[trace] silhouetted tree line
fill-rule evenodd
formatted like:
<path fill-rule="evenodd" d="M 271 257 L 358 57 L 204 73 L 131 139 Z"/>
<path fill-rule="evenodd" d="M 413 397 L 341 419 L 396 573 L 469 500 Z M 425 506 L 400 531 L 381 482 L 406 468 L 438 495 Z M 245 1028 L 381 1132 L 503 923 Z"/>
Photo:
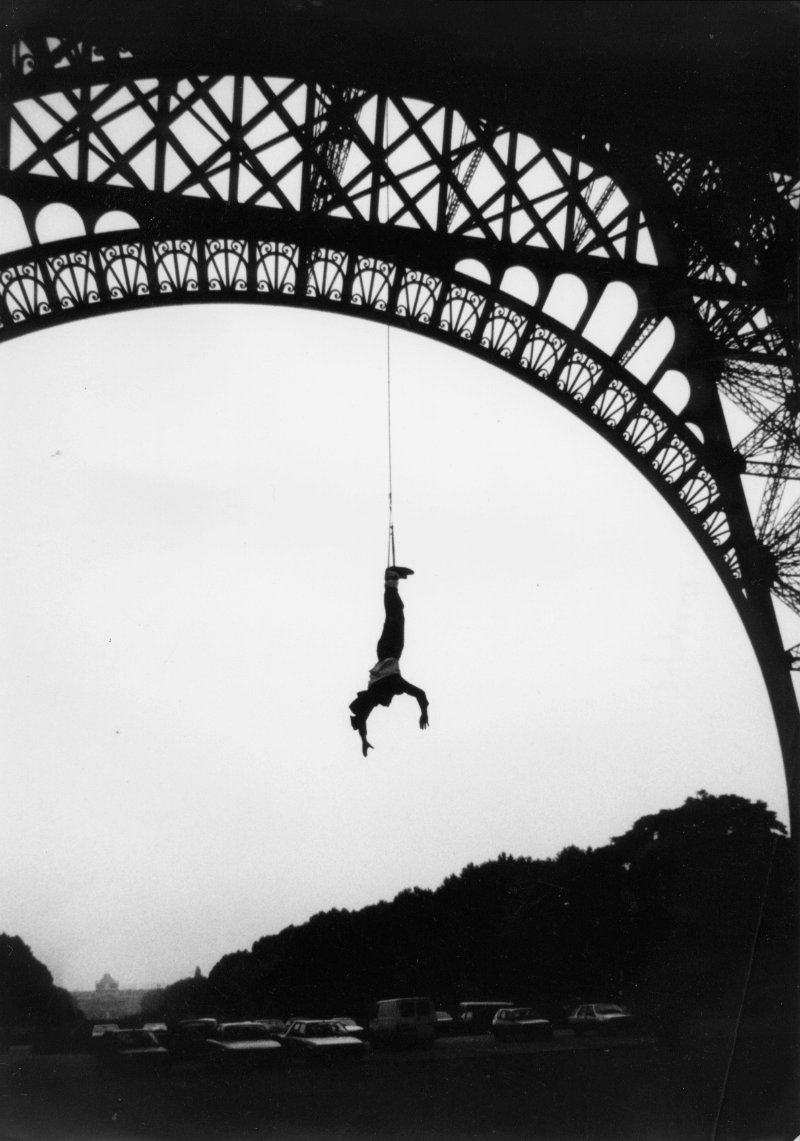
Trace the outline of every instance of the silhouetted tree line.
<path fill-rule="evenodd" d="M 349 1015 L 367 1020 L 379 998 L 415 994 L 430 995 L 444 1009 L 464 1000 L 497 999 L 535 1004 L 551 1015 L 576 1002 L 621 999 L 663 1017 L 722 1015 L 737 1011 L 747 983 L 760 989 L 761 1001 L 774 1000 L 775 978 L 794 978 L 796 882 L 790 846 L 783 826 L 766 806 L 733 795 L 711 796 L 702 790 L 679 807 L 639 819 L 629 831 L 599 849 L 566 848 L 554 859 L 516 858 L 506 855 L 447 878 L 437 890 L 405 889 L 394 899 L 351 912 L 334 909 L 256 941 L 251 950 L 224 955 L 206 978 L 184 979 L 150 996 L 148 1014 L 173 1019 L 206 1013 L 227 1016 Z"/>
<path fill-rule="evenodd" d="M 29 946 L 19 937 L 2 933 L 0 937 L 0 1027 L 14 1027 L 38 1025 L 58 1027 L 76 1023 L 82 1018 L 72 997 L 65 989 L 55 986 L 49 969 L 34 956 Z"/>

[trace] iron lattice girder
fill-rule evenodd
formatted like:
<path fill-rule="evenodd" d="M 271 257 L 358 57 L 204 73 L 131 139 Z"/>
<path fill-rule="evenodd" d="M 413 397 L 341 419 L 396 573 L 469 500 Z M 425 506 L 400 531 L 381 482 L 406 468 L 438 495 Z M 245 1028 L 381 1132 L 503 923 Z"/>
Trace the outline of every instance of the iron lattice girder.
<path fill-rule="evenodd" d="M 662 154 L 658 160 L 677 200 L 672 227 L 686 249 L 691 278 L 730 283 L 729 296 L 693 294 L 697 308 L 726 359 L 719 381 L 720 389 L 748 418 L 752 426 L 735 446 L 744 461 L 743 473 L 765 481 L 754 527 L 763 549 L 767 580 L 777 598 L 800 614 L 800 521 L 795 507 L 781 514 L 789 482 L 800 477 L 800 437 L 797 430 L 800 398 L 796 368 L 797 340 L 797 307 L 793 299 L 797 251 L 798 219 L 794 182 L 789 176 L 757 174 L 684 155 Z M 755 282 L 768 300 L 761 306 L 748 282 Z"/>
<path fill-rule="evenodd" d="M 450 266 L 468 257 L 483 262 L 491 277 L 499 283 L 506 269 L 517 265 L 528 266 L 549 283 L 562 273 L 577 274 L 599 291 L 611 280 L 624 282 L 638 294 L 642 306 L 650 311 L 667 311 L 680 323 L 686 310 L 696 329 L 702 327 L 693 318 L 693 309 L 686 305 L 686 282 L 683 273 L 675 266 L 645 265 L 620 259 L 613 262 L 593 258 L 581 252 L 557 250 L 492 241 L 489 247 L 482 236 L 407 228 L 349 218 L 334 217 L 314 211 L 284 211 L 280 223 L 287 236 L 309 235 L 323 242 L 335 234 L 340 242 L 354 227 L 358 229 L 358 245 L 364 249 L 409 251 L 432 266 Z M 56 201 L 75 207 L 91 230 L 98 217 L 116 209 L 134 217 L 143 233 L 154 237 L 168 229 L 172 235 L 220 235 L 225 232 L 256 239 L 274 228 L 274 211 L 254 206 L 188 197 L 178 198 L 170 192 L 149 192 L 116 185 L 99 186 L 74 180 L 54 182 L 53 178 L 0 170 L 0 194 L 15 200 L 28 220 L 31 245 L 38 246 L 34 220 L 43 207 Z M 704 298 L 726 297 L 727 286 L 704 282 L 699 285 Z M 702 337 L 704 360 L 708 359 L 708 338 Z M 759 363 L 770 363 L 759 355 Z"/>
<path fill-rule="evenodd" d="M 358 126 L 359 111 L 375 96 L 349 88 L 317 88 L 317 102 L 324 106 L 321 116 L 316 107 L 308 117 L 318 154 L 327 152 L 328 162 L 312 161 L 311 179 L 319 184 L 316 206 L 333 203 L 352 211 L 354 195 L 343 194 L 330 161 L 331 149 L 340 153 L 356 142 L 369 157 L 376 179 L 397 195 L 402 205 L 396 216 L 408 212 L 423 229 L 429 221 L 417 207 L 417 200 L 441 182 L 446 191 L 445 221 L 453 223 L 453 203 L 465 206 L 468 216 L 463 225 L 477 225 L 489 241 L 498 236 L 490 224 L 502 218 L 503 238 L 507 241 L 510 214 L 525 214 L 530 227 L 523 241 L 535 234 L 555 248 L 558 243 L 532 207 L 536 199 L 520 191 L 519 181 L 543 158 L 558 171 L 571 194 L 568 205 L 577 245 L 591 232 L 594 246 L 613 258 L 618 251 L 607 233 L 634 249 L 637 230 L 636 212 L 627 208 L 612 215 L 606 234 L 580 191 L 592 191 L 597 179 L 562 169 L 559 152 L 536 155 L 518 170 L 504 162 L 494 145 L 498 133 L 515 140 L 517 133 L 492 130 L 480 120 L 462 117 L 460 145 L 454 146 L 450 129 L 448 146 L 436 148 L 425 126 L 444 109 L 431 105 L 420 117 L 411 112 L 404 99 L 378 96 L 377 119 L 385 124 L 388 106 L 404 120 L 404 131 L 381 147 Z M 50 75 L 50 85 L 17 80 L 14 97 L 25 103 L 26 87 L 39 110 L 60 121 L 60 129 L 45 140 L 36 137 L 23 111 L 12 112 L 12 122 L 34 143 L 34 151 L 19 168 L 22 173 L 46 161 L 58 177 L 69 176 L 56 156 L 75 141 L 108 165 L 98 179 L 101 183 L 122 175 L 133 185 L 144 189 L 144 181 L 130 163 L 152 142 L 167 143 L 187 166 L 186 184 L 195 180 L 210 197 L 223 197 L 207 176 L 228 155 L 233 173 L 237 162 L 244 163 L 260 183 L 252 198 L 275 193 L 284 208 L 291 206 L 259 159 L 258 148 L 248 147 L 245 139 L 272 111 L 283 118 L 286 134 L 307 145 L 309 122 L 299 123 L 285 113 L 286 91 L 276 94 L 262 77 L 249 77 L 266 102 L 245 126 L 240 115 L 227 117 L 209 94 L 220 77 L 181 80 L 192 88 L 179 97 L 175 80 L 158 80 L 168 91 L 166 104 L 160 91 L 139 89 L 146 77 L 118 80 L 118 67 L 106 86 L 91 67 L 85 79 L 91 83 L 89 96 L 82 96 L 81 88 L 65 89 Z M 169 128 L 200 103 L 212 113 L 220 130 L 219 147 L 198 164 Z M 151 119 L 151 125 L 125 154 L 112 143 L 103 127 L 135 107 Z M 485 154 L 492 160 L 504 182 L 480 212 L 466 195 L 476 164 Z M 398 180 L 385 158 L 413 137 L 425 151 L 425 159 Z M 426 169 L 431 181 L 415 196 L 409 194 L 402 182 Z M 43 100 L 55 90 L 72 105 L 68 119 Z M 130 98 L 127 106 L 116 105 L 103 121 L 102 107 L 114 104 L 122 91 Z M 601 188 L 597 212 L 601 213 L 612 196 L 613 186 Z M 374 188 L 366 187 L 358 193 L 376 206 Z M 163 163 L 151 189 L 164 190 Z M 492 205 L 498 207 L 495 217 L 483 217 Z M 551 214 L 561 214 L 564 204 L 558 201 Z M 459 168 L 466 162 L 466 172 L 459 178 Z"/>
<path fill-rule="evenodd" d="M 17 53 L 10 81 L 9 120 L 0 134 L 7 141 L 1 165 L 21 173 L 42 169 L 63 181 L 75 176 L 104 185 L 120 180 L 141 192 L 199 193 L 229 203 L 267 202 L 282 209 L 338 211 L 377 222 L 382 201 L 385 222 L 468 235 L 523 247 L 532 241 L 549 249 L 638 262 L 637 246 L 646 228 L 641 213 L 603 173 L 546 145 L 536 144 L 527 136 L 459 113 L 460 137 L 452 109 L 348 88 L 251 76 L 147 77 L 147 69 L 132 60 L 89 63 L 94 53 L 53 40 L 35 43 L 35 52 Z M 731 351 L 757 350 L 771 356 L 787 351 L 774 321 L 761 328 L 754 319 L 764 306 L 751 290 L 732 289 L 722 270 L 750 255 L 751 240 L 725 248 L 726 261 L 715 269 L 705 248 L 692 253 L 695 304 L 721 348 Z M 674 222 L 688 231 L 699 209 L 708 237 L 709 196 L 716 193 L 722 176 L 717 166 L 703 167 L 681 155 L 658 156 L 668 184 L 679 194 Z M 212 141 L 210 151 L 192 155 L 178 127 L 189 117 Z M 497 184 L 478 203 L 468 194 L 477 161 Z M 113 126 L 138 115 L 134 136 L 123 143 L 110 137 Z M 346 157 L 354 146 L 364 160 L 353 178 L 344 179 Z M 300 202 L 287 196 L 286 185 L 302 166 Z M 397 154 L 413 142 L 417 159 L 397 170 Z M 292 140 L 297 149 L 271 168 L 268 159 Z M 250 84 L 258 106 L 243 110 L 243 83 Z M 374 128 L 366 132 L 359 120 L 368 104 L 374 110 Z M 18 161 L 14 158 L 13 130 L 29 151 Z M 281 128 L 265 139 L 258 134 L 272 118 Z M 146 176 L 136 166 L 150 148 L 153 152 Z M 170 158 L 186 173 L 166 179 Z M 770 183 L 772 214 L 784 202 Z M 391 114 L 400 125 L 391 136 L 386 128 Z M 220 85 L 231 81 L 234 90 L 220 94 Z M 249 196 L 240 192 L 245 175 L 249 180 Z M 46 129 L 35 130 L 37 116 L 46 120 Z M 288 107 L 297 95 L 304 108 Z"/>
<path fill-rule="evenodd" d="M 783 405 L 771 411 L 762 410 L 762 417 L 756 427 L 737 444 L 737 450 L 748 462 L 746 471 L 756 474 L 753 468 L 772 466 L 796 477 L 800 474 L 800 457 L 798 453 L 797 416 Z"/>
<path fill-rule="evenodd" d="M 277 83 L 262 76 L 189 76 L 159 65 L 158 74 L 131 59 L 41 41 L 29 46 L 33 71 L 18 52 L 0 104 L 0 191 L 20 206 L 32 246 L 0 257 L 0 339 L 91 313 L 190 300 L 237 299 L 330 308 L 403 325 L 488 358 L 558 400 L 613 442 L 666 497 L 704 548 L 735 601 L 763 666 L 788 758 L 797 729 L 797 705 L 786 687 L 787 663 L 766 589 L 800 613 L 799 545 L 793 512 L 778 517 L 783 488 L 798 466 L 797 442 L 790 413 L 797 390 L 789 374 L 791 321 L 780 307 L 773 253 L 792 211 L 772 184 L 761 189 L 757 211 L 742 214 L 741 238 L 726 236 L 720 190 L 729 171 L 653 160 L 651 190 L 660 177 L 665 189 L 645 219 L 639 189 L 617 183 L 596 161 L 583 161 L 529 135 L 448 107 L 304 79 Z M 610 357 L 583 335 L 609 283 L 626 283 L 636 294 L 638 312 Z M 41 244 L 35 232 L 39 208 L 56 200 L 75 206 L 89 238 Z M 585 285 L 589 302 L 573 329 L 543 311 L 554 280 L 574 273 Z M 667 314 L 677 329 L 676 344 L 645 382 L 627 368 Z M 720 401 L 722 390 L 755 421 L 740 452 L 732 447 Z M 742 470 L 767 477 L 757 543 L 738 475 Z M 655 389 L 670 368 L 687 373 L 689 403 L 673 413 Z M 531 305 L 502 289 L 505 271 L 518 265 L 533 271 L 540 295 Z M 117 208 L 137 221 L 139 230 L 111 235 L 93 233 L 100 216 Z M 489 285 L 458 271 L 464 258 L 480 262 L 489 274 Z M 199 152 L 181 125 L 191 121 L 206 140 Z M 136 116 L 136 129 L 119 131 L 125 116 Z"/>
<path fill-rule="evenodd" d="M 285 209 L 305 209 L 309 204 L 287 190 L 297 167 L 302 167 L 302 188 L 317 188 L 317 205 L 375 221 L 381 208 L 386 221 L 427 228 L 454 230 L 523 245 L 532 240 L 553 250 L 573 248 L 576 234 L 585 252 L 633 260 L 644 223 L 639 210 L 619 191 L 608 196 L 608 176 L 527 136 L 442 107 L 400 97 L 259 77 L 119 78 L 105 85 L 94 76 L 91 87 L 71 87 L 65 75 L 60 90 L 23 96 L 19 83 L 8 108 L 6 168 L 22 174 L 37 171 L 68 181 L 82 152 L 88 155 L 87 178 L 101 186 L 121 181 L 139 190 L 201 193 L 213 200 L 276 204 Z M 351 175 L 331 168 L 330 151 L 346 145 L 359 154 Z M 480 202 L 469 196 L 470 161 L 479 155 L 486 175 Z M 230 96 L 229 83 L 248 83 L 248 114 Z M 246 169 L 249 189 L 232 194 L 228 175 Z M 172 174 L 158 157 L 160 147 L 172 161 Z M 462 219 L 448 207 L 454 195 L 463 211 Z M 189 125 L 203 137 L 187 144 Z"/>
<path fill-rule="evenodd" d="M 404 262 L 449 280 L 460 257 L 480 259 L 496 289 L 510 264 L 533 268 L 544 301 L 558 273 L 575 272 L 588 288 L 591 300 L 575 329 L 583 330 L 608 280 L 627 282 L 637 294 L 639 313 L 618 346 L 617 359 L 626 365 L 656 328 L 658 312 L 678 316 L 681 363 L 691 368 L 693 347 L 707 354 L 712 321 L 698 322 L 688 302 L 684 275 L 640 260 L 639 241 L 646 228 L 643 214 L 604 173 L 531 138 L 433 104 L 297 80 L 274 81 L 261 77 L 136 78 L 131 63 L 106 84 L 91 64 L 92 86 L 80 87 L 66 74 L 55 91 L 53 67 L 48 84 L 15 75 L 8 104 L 6 171 L 1 183 L 23 207 L 35 242 L 35 199 L 51 200 L 53 177 L 59 185 L 59 198 L 76 206 L 92 228 L 102 208 L 128 209 L 146 235 L 224 233 L 257 241 L 272 225 L 277 209 L 284 224 L 281 240 L 329 245 Z M 692 377 L 691 397 L 680 427 L 685 455 L 694 455 L 699 445 L 687 429 L 690 417 L 707 443 L 700 503 L 727 487 L 728 516 L 745 518 L 740 490 L 730 477 L 739 471 L 712 383 L 699 368 Z M 693 284 L 693 297 L 715 313 L 732 313 L 730 281 L 713 277 Z M 202 154 L 178 126 L 188 118 L 199 128 L 206 148 Z M 734 557 L 737 574 L 746 563 L 750 535 L 743 534 Z M 484 185 L 479 197 L 469 197 L 473 178 L 485 161 Z M 654 387 L 674 359 L 667 354 L 649 381 Z M 182 176 L 168 175 L 170 156 L 181 165 Z M 111 133 L 135 115 L 124 139 Z M 347 160 L 356 147 L 361 159 L 351 172 Z M 654 397 L 649 404 L 669 419 L 670 412 Z M 662 474 L 666 484 L 674 479 L 672 466 Z M 413 157 L 397 160 L 413 142 Z M 245 171 L 252 182 L 243 190 Z"/>

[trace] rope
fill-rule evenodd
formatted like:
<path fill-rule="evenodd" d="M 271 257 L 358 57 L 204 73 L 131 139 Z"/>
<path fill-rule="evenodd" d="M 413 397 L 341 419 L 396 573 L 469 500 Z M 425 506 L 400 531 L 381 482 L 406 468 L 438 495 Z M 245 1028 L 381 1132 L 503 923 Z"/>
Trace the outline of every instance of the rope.
<path fill-rule="evenodd" d="M 387 554 L 387 565 L 396 565 L 394 529 L 393 518 L 393 488 L 392 465 L 392 432 L 391 409 L 391 361 L 390 338 L 390 328 L 387 324 L 387 356 L 386 360 L 387 378 L 387 428 L 388 450 L 388 495 L 389 517 L 389 548 Z"/>
<path fill-rule="evenodd" d="M 392 444 L 391 393 L 391 326 L 387 323 L 386 362 L 387 384 L 387 427 L 388 449 L 388 496 L 389 518 L 387 565 L 392 566 L 396 565 L 395 540 L 393 518 Z M 389 106 L 387 98 L 384 117 L 384 153 L 388 152 L 388 120 Z M 389 188 L 387 180 L 385 197 L 386 217 L 385 222 L 388 226 L 389 214 Z"/>

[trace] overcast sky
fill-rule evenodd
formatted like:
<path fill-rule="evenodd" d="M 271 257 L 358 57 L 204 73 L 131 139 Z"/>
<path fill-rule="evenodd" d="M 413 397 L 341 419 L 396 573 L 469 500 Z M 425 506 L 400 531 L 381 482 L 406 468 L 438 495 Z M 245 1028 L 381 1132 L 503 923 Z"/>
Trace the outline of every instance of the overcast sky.
<path fill-rule="evenodd" d="M 215 305 L 106 316 L 22 338 L 0 347 L 0 530 L 2 534 L 2 806 L 0 820 L 0 924 L 26 941 L 63 986 L 88 989 L 108 970 L 125 987 L 168 983 L 325 908 L 359 908 L 414 885 L 436 887 L 446 875 L 501 853 L 550 857 L 569 844 L 601 846 L 644 814 L 679 805 L 699 789 L 763 799 L 786 821 L 786 797 L 776 733 L 757 663 L 731 601 L 692 538 L 658 494 L 606 443 L 554 403 L 491 366 L 415 335 L 392 332 L 394 488 L 398 559 L 417 572 L 402 588 L 408 624 L 402 673 L 429 693 L 431 727 L 420 733 L 415 702 L 401 697 L 369 721 L 374 751 L 364 760 L 346 707 L 366 681 L 380 631 L 387 530 L 386 330 L 363 321 L 294 310 Z"/>

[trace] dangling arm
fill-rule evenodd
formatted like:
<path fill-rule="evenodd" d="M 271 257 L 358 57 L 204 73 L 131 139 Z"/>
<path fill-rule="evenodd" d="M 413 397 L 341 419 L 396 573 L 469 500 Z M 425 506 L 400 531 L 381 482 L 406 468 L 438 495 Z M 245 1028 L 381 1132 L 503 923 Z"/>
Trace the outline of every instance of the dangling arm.
<path fill-rule="evenodd" d="M 366 720 L 359 720 L 353 727 L 357 729 L 361 738 L 362 748 L 362 755 L 366 757 L 369 749 L 374 747 L 367 741 L 366 726 Z"/>
<path fill-rule="evenodd" d="M 419 725 L 421 729 L 427 728 L 429 723 L 428 714 L 428 701 L 424 690 L 401 678 L 399 682 L 399 691 L 415 698 L 419 704 L 420 714 Z"/>
<path fill-rule="evenodd" d="M 368 742 L 366 726 L 367 719 L 374 708 L 374 702 L 370 698 L 368 691 L 360 691 L 350 706 L 351 714 L 351 725 L 360 735 L 362 746 L 362 755 L 366 758 L 368 750 L 374 747 Z"/>

